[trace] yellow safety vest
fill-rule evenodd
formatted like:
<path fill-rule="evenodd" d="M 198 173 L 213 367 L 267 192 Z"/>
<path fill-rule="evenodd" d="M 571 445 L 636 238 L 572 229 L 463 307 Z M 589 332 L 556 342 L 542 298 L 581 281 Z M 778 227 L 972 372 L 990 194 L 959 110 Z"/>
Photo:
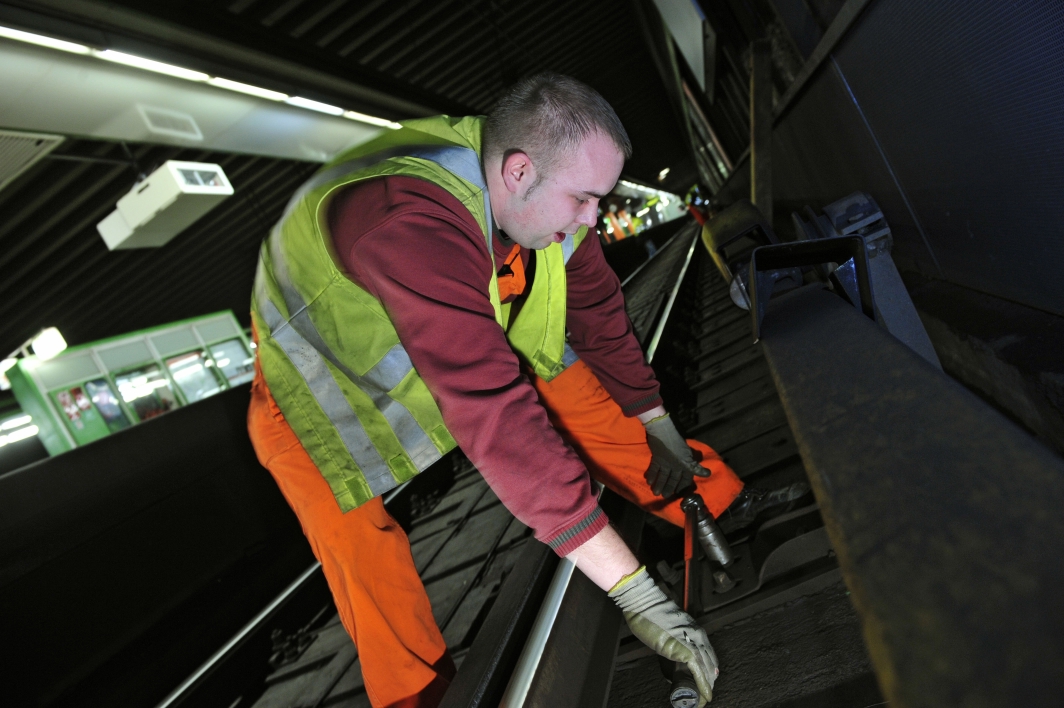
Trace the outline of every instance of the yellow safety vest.
<path fill-rule="evenodd" d="M 345 152 L 322 169 L 296 192 L 261 249 L 251 310 L 259 338 L 258 355 L 264 377 L 285 418 L 331 488 L 343 512 L 348 511 L 412 478 L 456 446 L 430 393 L 413 366 L 382 304 L 344 274 L 335 255 L 327 221 L 328 200 L 340 189 L 360 181 L 390 175 L 421 177 L 449 191 L 468 209 L 482 229 L 492 255 L 490 203 L 480 160 L 482 117 L 437 117 L 404 122 L 402 127 Z M 564 241 L 537 252 L 533 283 L 524 304 L 512 318 L 509 305 L 500 303 L 494 258 L 488 296 L 512 349 L 542 378 L 550 380 L 576 359 L 565 341 L 566 293 L 565 264 L 587 234 L 586 227 Z"/>

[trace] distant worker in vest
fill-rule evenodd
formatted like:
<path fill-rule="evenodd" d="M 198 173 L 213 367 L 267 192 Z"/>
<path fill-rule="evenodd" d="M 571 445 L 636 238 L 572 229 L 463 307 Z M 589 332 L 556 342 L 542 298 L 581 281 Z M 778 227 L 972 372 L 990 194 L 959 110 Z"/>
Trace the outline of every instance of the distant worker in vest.
<path fill-rule="evenodd" d="M 744 485 L 709 447 L 681 437 L 668 415 L 625 312 L 618 278 L 606 263 L 595 227 L 599 201 L 613 189 L 633 148 L 612 106 L 588 86 L 568 77 L 543 74 L 519 82 L 486 117 L 416 119 L 340 155 L 301 188 L 262 247 L 251 308 L 258 349 L 248 426 L 255 449 L 300 520 L 331 589 L 343 624 L 357 645 L 367 693 L 374 707 L 436 707 L 456 671 L 413 563 L 407 536 L 385 510 L 381 497 L 459 446 L 508 509 L 559 555 L 568 558 L 621 607 L 634 634 L 667 658 L 687 663 L 706 701 L 718 674 L 717 660 L 704 631 L 658 588 L 599 508 L 591 479 L 674 524 L 683 525 L 679 491 L 694 485 L 714 516 L 752 513 L 759 500 L 740 495 Z"/>

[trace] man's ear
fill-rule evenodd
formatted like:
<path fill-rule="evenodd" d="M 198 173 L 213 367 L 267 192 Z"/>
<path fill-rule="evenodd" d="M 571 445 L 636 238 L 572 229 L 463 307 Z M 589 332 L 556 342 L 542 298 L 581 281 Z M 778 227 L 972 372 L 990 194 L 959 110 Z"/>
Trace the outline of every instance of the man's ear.
<path fill-rule="evenodd" d="M 536 177 L 535 168 L 529 156 L 521 151 L 513 151 L 505 154 L 502 163 L 502 178 L 508 192 L 521 197 L 535 181 Z"/>

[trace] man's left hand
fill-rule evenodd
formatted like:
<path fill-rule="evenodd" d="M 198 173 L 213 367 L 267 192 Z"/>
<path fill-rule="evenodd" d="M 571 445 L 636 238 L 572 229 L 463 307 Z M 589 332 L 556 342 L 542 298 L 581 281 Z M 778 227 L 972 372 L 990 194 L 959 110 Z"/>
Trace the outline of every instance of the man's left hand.
<path fill-rule="evenodd" d="M 644 423 L 648 445 L 652 455 L 651 463 L 645 475 L 653 493 L 665 497 L 671 496 L 680 490 L 693 485 L 694 476 L 706 477 L 710 475 L 710 471 L 702 466 L 695 460 L 691 449 L 677 430 L 667 413 Z"/>

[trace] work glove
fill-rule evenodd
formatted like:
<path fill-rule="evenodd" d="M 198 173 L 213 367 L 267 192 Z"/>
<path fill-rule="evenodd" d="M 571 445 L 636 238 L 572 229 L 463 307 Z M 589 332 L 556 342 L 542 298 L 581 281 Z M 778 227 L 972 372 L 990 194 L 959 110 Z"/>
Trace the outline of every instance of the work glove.
<path fill-rule="evenodd" d="M 717 658 L 704 630 L 696 624 L 693 618 L 677 606 L 654 582 L 643 565 L 637 572 L 623 578 L 610 590 L 609 595 L 619 606 L 633 634 L 662 657 L 685 664 L 695 680 L 700 695 L 699 708 L 712 699 L 712 689 L 719 672 Z"/>
<path fill-rule="evenodd" d="M 667 414 L 644 423 L 647 435 L 647 442 L 653 457 L 645 477 L 653 493 L 665 497 L 671 496 L 679 490 L 692 485 L 694 476 L 706 477 L 710 475 L 710 471 L 699 464 L 694 458 L 690 448 Z"/>

